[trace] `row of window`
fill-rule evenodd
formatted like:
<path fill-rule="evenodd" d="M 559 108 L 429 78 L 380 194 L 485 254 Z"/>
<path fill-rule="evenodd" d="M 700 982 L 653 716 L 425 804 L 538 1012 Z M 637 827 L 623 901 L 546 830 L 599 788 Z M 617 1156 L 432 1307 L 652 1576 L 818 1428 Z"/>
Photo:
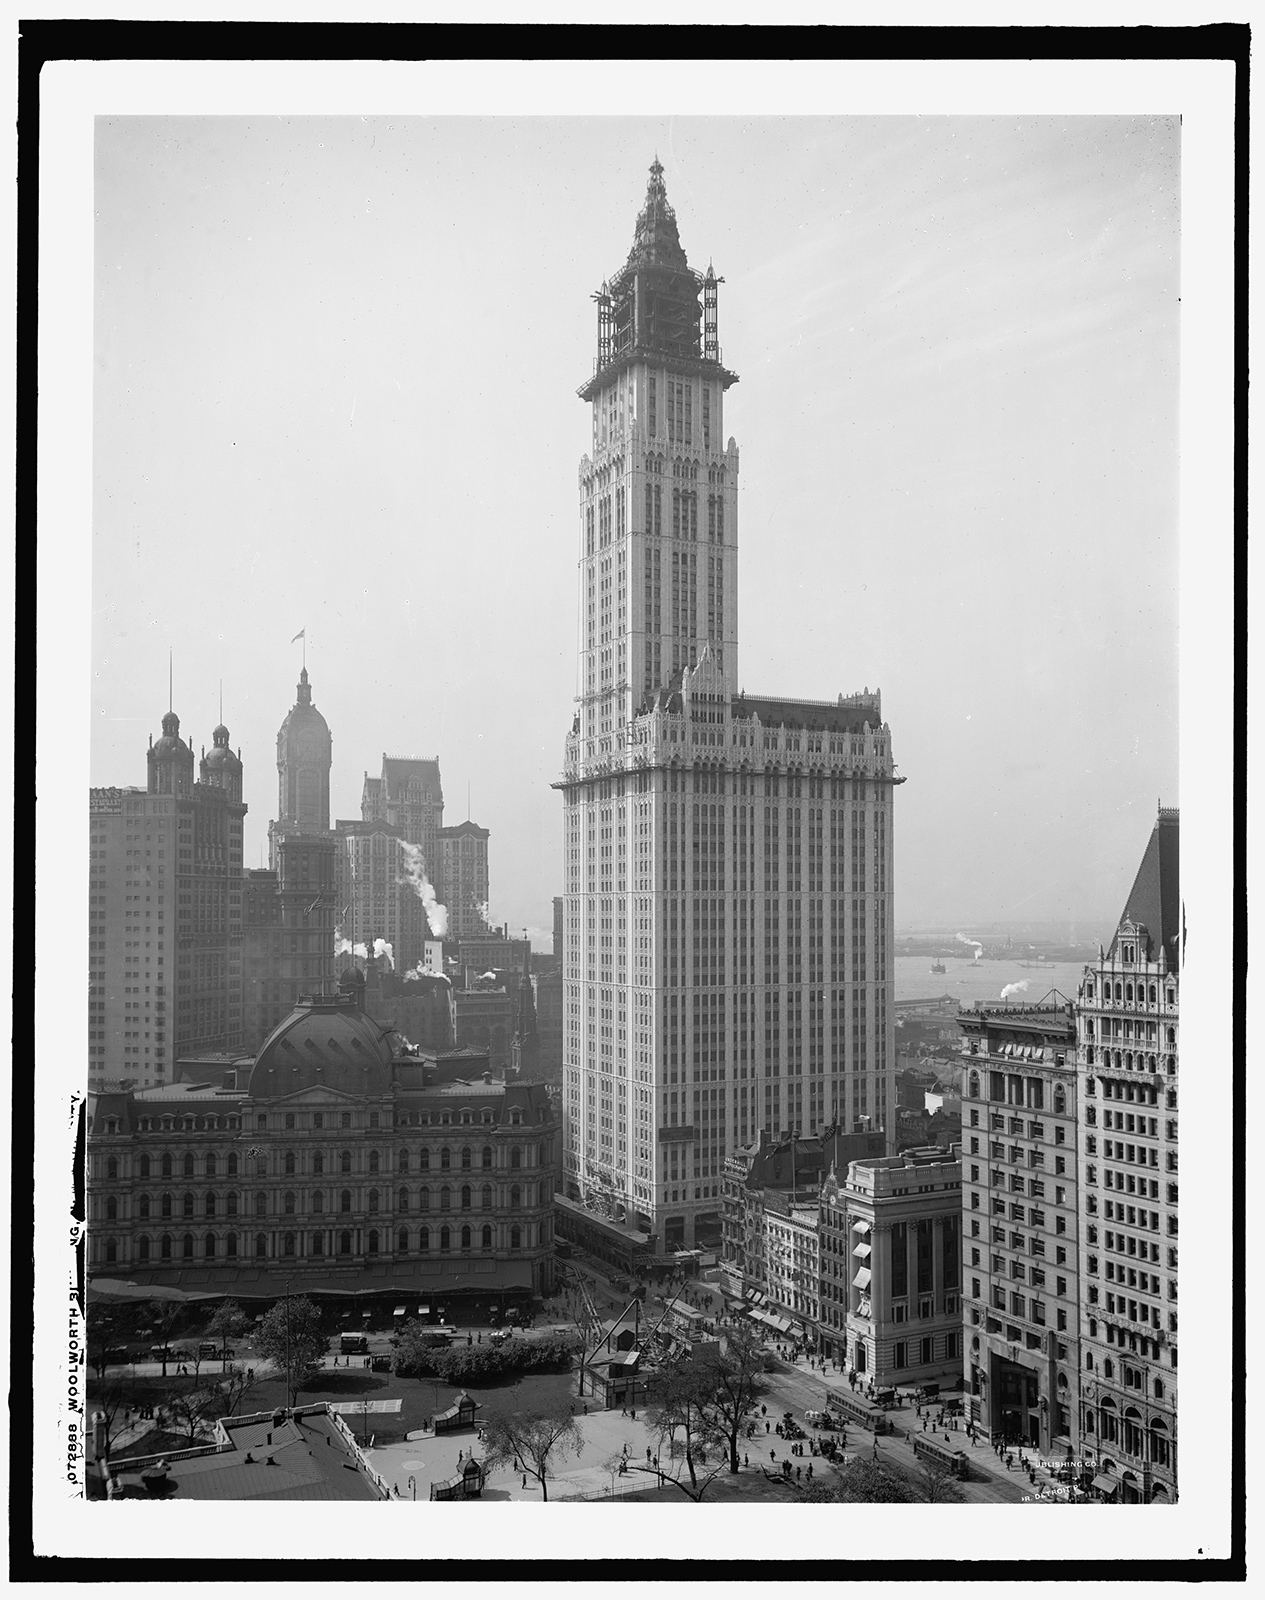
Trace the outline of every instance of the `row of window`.
<path fill-rule="evenodd" d="M 155 1198 L 144 1192 L 137 1199 L 137 1215 L 141 1221 L 148 1220 L 154 1211 L 163 1218 L 179 1215 L 192 1218 L 199 1209 L 194 1193 L 187 1192 L 181 1197 L 179 1214 L 176 1210 L 175 1196 L 167 1193 Z M 235 1191 L 221 1197 L 210 1191 L 202 1197 L 201 1214 L 207 1217 L 238 1215 L 242 1200 Z M 373 1212 L 390 1205 L 391 1194 L 374 1188 L 367 1193 L 367 1211 Z M 288 1191 L 281 1197 L 284 1214 L 293 1214 L 300 1209 L 300 1197 L 293 1191 Z M 484 1184 L 479 1193 L 480 1209 L 495 1209 L 494 1191 L 490 1184 Z M 118 1221 L 120 1213 L 118 1197 L 111 1195 L 105 1199 L 105 1218 L 109 1221 Z M 517 1183 L 509 1190 L 509 1209 L 520 1209 L 524 1203 L 524 1190 Z M 462 1185 L 459 1195 L 460 1210 L 474 1209 L 472 1186 Z M 355 1209 L 352 1191 L 344 1189 L 339 1195 L 337 1209 L 346 1213 Z M 453 1210 L 451 1190 L 445 1185 L 438 1192 L 438 1211 Z M 410 1192 L 402 1187 L 395 1196 L 397 1209 L 405 1213 L 412 1208 Z M 254 1198 L 254 1213 L 261 1216 L 269 1214 L 268 1196 L 260 1191 Z M 424 1187 L 418 1191 L 416 1208 L 424 1212 L 431 1209 L 431 1191 Z M 311 1212 L 322 1212 L 325 1208 L 324 1192 L 316 1189 L 309 1198 Z M 535 1204 L 534 1188 L 529 1186 L 525 1196 L 527 1205 Z"/>
<path fill-rule="evenodd" d="M 239 1175 L 239 1156 L 234 1152 L 222 1157 L 211 1151 L 201 1158 L 202 1174 L 197 1171 L 197 1158 L 187 1151 L 180 1160 L 181 1175 L 189 1179 L 201 1174 L 212 1180 L 220 1175 L 220 1160 L 224 1161 L 224 1175 L 230 1177 Z M 120 1174 L 119 1157 L 109 1155 L 99 1167 L 99 1174 L 104 1181 L 117 1181 Z M 165 1152 L 157 1161 L 158 1175 L 164 1178 L 174 1177 L 177 1157 Z M 143 1180 L 154 1175 L 155 1160 L 143 1152 L 137 1159 L 137 1176 Z M 354 1170 L 353 1152 L 344 1150 L 337 1155 L 337 1170 L 349 1174 Z M 452 1170 L 454 1151 L 445 1145 L 438 1152 L 438 1170 Z M 466 1145 L 459 1152 L 459 1170 L 471 1170 L 474 1166 L 474 1152 Z M 514 1171 L 524 1166 L 524 1149 L 514 1145 L 510 1150 L 509 1166 Z M 397 1170 L 404 1173 L 412 1169 L 413 1155 L 402 1148 L 397 1154 Z M 373 1174 L 385 1168 L 381 1152 L 374 1150 L 368 1153 L 368 1171 Z M 494 1149 L 486 1145 L 479 1153 L 479 1165 L 483 1170 L 494 1167 Z M 298 1171 L 298 1158 L 295 1151 L 285 1151 L 283 1166 L 287 1176 Z M 325 1153 L 316 1151 L 311 1153 L 311 1172 L 317 1176 L 325 1170 Z M 424 1147 L 417 1154 L 417 1170 L 426 1172 L 431 1166 L 431 1152 Z M 538 1165 L 547 1165 L 547 1147 L 542 1145 L 537 1153 Z M 331 1172 L 335 1158 L 331 1155 Z"/>
<path fill-rule="evenodd" d="M 137 1239 L 137 1257 L 140 1262 L 205 1259 L 238 1258 L 240 1247 L 249 1248 L 249 1241 L 230 1231 L 221 1239 L 214 1233 L 205 1234 L 199 1242 L 191 1232 L 177 1238 L 165 1233 L 155 1241 L 144 1234 Z M 280 1237 L 280 1255 L 286 1257 L 354 1254 L 352 1230 L 343 1230 L 329 1240 L 332 1248 L 327 1251 L 324 1231 L 306 1235 L 287 1233 Z M 391 1248 L 392 1233 L 371 1228 L 366 1235 L 366 1253 L 372 1255 Z M 454 1230 L 446 1225 L 438 1230 L 434 1241 L 441 1254 L 454 1248 Z M 456 1238 L 456 1247 L 462 1251 L 474 1250 L 474 1229 L 463 1224 Z M 408 1254 L 413 1236 L 406 1227 L 393 1234 L 396 1254 Z M 120 1241 L 113 1239 L 104 1240 L 104 1261 L 109 1266 L 120 1261 Z M 423 1254 L 431 1250 L 431 1230 L 423 1226 L 417 1231 L 415 1249 Z M 268 1258 L 268 1236 L 261 1233 L 253 1237 L 253 1253 L 256 1258 Z M 494 1248 L 492 1226 L 484 1225 L 479 1232 L 479 1248 L 488 1252 Z M 522 1229 L 516 1225 L 510 1229 L 509 1248 L 513 1252 L 522 1249 Z"/>

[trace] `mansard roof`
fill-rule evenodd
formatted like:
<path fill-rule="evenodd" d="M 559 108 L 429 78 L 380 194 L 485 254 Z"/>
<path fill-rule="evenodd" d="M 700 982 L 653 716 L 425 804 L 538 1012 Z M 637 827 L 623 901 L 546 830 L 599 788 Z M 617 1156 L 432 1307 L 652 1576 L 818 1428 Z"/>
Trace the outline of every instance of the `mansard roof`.
<path fill-rule="evenodd" d="M 1146 960 L 1158 961 L 1162 950 L 1168 964 L 1176 968 L 1180 959 L 1181 905 L 1179 886 L 1179 809 L 1161 808 L 1121 917 L 1111 952 L 1115 955 L 1123 925 L 1130 924 L 1134 929 L 1145 928 L 1147 937 Z"/>

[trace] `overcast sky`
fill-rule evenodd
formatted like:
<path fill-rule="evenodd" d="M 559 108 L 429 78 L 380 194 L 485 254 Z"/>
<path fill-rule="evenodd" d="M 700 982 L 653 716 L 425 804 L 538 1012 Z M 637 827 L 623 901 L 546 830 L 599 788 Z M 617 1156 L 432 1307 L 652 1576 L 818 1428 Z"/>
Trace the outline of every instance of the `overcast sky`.
<path fill-rule="evenodd" d="M 576 688 L 578 461 L 589 445 L 588 409 L 575 397 L 596 352 L 594 290 L 624 262 L 656 150 L 691 265 L 719 272 L 724 362 L 739 373 L 724 424 L 740 445 L 739 680 L 748 691 L 824 699 L 878 685 L 904 784 L 896 796 L 897 924 L 1073 917 L 1103 937 L 1119 915 L 1160 800 L 1177 805 L 1178 122 L 1176 118 L 371 118 L 104 118 L 97 124 L 93 784 L 145 784 L 145 744 L 166 710 L 168 647 L 175 648 L 175 707 L 195 751 L 210 743 L 223 679 L 224 718 L 245 760 L 248 865 L 256 865 L 276 803 L 275 734 L 294 697 L 304 627 L 315 700 L 333 730 L 332 813 L 350 818 L 383 753 L 440 757 L 449 823 L 471 816 L 491 829 L 491 916 L 546 938 L 561 872 L 560 766 Z"/>

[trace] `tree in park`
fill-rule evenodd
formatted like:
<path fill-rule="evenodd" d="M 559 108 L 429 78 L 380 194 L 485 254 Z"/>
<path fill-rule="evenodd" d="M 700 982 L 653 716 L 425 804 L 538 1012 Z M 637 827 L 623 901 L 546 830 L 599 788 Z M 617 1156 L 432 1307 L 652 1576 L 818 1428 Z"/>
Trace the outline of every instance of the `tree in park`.
<path fill-rule="evenodd" d="M 222 1411 L 222 1397 L 218 1390 L 191 1387 L 169 1393 L 165 1403 L 174 1428 L 185 1436 L 191 1445 L 196 1445 L 205 1434 L 210 1432 L 214 1419 Z"/>
<path fill-rule="evenodd" d="M 87 1356 L 88 1362 L 99 1383 L 105 1381 L 108 1353 L 115 1335 L 114 1319 L 108 1314 L 94 1310 L 89 1317 L 87 1327 Z"/>
<path fill-rule="evenodd" d="M 590 1358 L 604 1341 L 607 1335 L 606 1326 L 581 1278 L 576 1273 L 563 1291 L 562 1300 L 566 1313 L 575 1326 L 578 1336 L 580 1388 L 583 1393 L 583 1375 Z"/>
<path fill-rule="evenodd" d="M 264 1318 L 257 1341 L 257 1348 L 261 1356 L 270 1361 L 285 1376 L 289 1406 L 294 1406 L 296 1394 L 320 1367 L 328 1342 L 321 1328 L 319 1311 L 306 1296 L 284 1298 L 276 1303 Z"/>
<path fill-rule="evenodd" d="M 673 1467 L 666 1470 L 667 1480 L 697 1504 L 728 1464 L 727 1437 L 715 1404 L 717 1373 L 713 1363 L 686 1359 L 657 1373 L 651 1383 L 646 1411 L 647 1419 L 658 1432 L 662 1454 L 666 1454 Z"/>
<path fill-rule="evenodd" d="M 754 1333 L 744 1327 L 736 1327 L 727 1332 L 722 1353 L 711 1365 L 714 1386 L 710 1403 L 710 1414 L 719 1433 L 723 1434 L 729 1458 L 729 1472 L 735 1475 L 739 1470 L 739 1444 L 749 1420 L 767 1389 L 762 1377 L 764 1358 L 763 1346 Z"/>
<path fill-rule="evenodd" d="M 103 1414 L 105 1425 L 105 1453 L 109 1455 L 117 1421 L 121 1413 L 129 1410 L 135 1404 L 134 1387 L 130 1378 L 117 1377 L 104 1379 L 94 1389 L 90 1398 L 89 1411 L 93 1415 L 98 1412 Z"/>
<path fill-rule="evenodd" d="M 548 1500 L 547 1484 L 550 1471 L 561 1460 L 579 1453 L 583 1440 L 581 1429 L 570 1409 L 558 1405 L 529 1411 L 493 1410 L 482 1420 L 485 1448 L 485 1463 L 489 1469 L 503 1467 L 524 1472 L 539 1481 L 543 1502 Z"/>
<path fill-rule="evenodd" d="M 965 1498 L 952 1467 L 946 1462 L 927 1460 L 920 1465 L 910 1481 L 914 1499 L 928 1503 L 960 1503 Z"/>
<path fill-rule="evenodd" d="M 805 1503 L 909 1503 L 919 1498 L 901 1472 L 882 1464 L 857 1458 L 847 1463 L 832 1476 L 819 1478 L 809 1484 L 798 1486 L 797 1502 Z"/>
<path fill-rule="evenodd" d="M 149 1313 L 159 1337 L 158 1341 L 164 1352 L 162 1358 L 162 1377 L 167 1377 L 167 1362 L 166 1349 L 184 1310 L 183 1304 L 180 1300 L 167 1298 L 157 1298 L 149 1302 Z"/>
<path fill-rule="evenodd" d="M 239 1338 L 250 1328 L 250 1319 L 235 1300 L 227 1299 L 217 1307 L 206 1328 L 207 1340 L 218 1344 L 222 1352 L 227 1349 L 230 1340 Z"/>
<path fill-rule="evenodd" d="M 245 1396 L 256 1386 L 258 1380 L 253 1374 L 253 1370 L 238 1364 L 230 1364 L 225 1369 L 223 1379 L 217 1383 L 217 1392 L 219 1396 L 219 1415 L 230 1416 L 234 1415 Z"/>

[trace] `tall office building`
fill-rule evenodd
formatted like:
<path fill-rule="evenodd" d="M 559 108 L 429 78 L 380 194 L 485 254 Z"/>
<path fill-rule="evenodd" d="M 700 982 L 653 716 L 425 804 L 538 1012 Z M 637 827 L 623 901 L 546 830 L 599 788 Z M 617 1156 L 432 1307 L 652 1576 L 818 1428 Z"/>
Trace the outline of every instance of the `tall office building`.
<path fill-rule="evenodd" d="M 435 909 L 442 904 L 441 870 L 442 792 L 438 759 L 392 758 L 383 753 L 380 777 L 364 776 L 360 822 L 339 820 L 339 900 L 344 937 L 354 944 L 384 939 L 392 946 L 396 971 L 411 970 L 423 959 L 426 940 L 447 935 L 447 918 Z M 430 912 L 424 897 L 429 887 Z"/>
<path fill-rule="evenodd" d="M 296 702 L 283 721 L 277 737 L 277 761 L 279 786 L 277 820 L 270 827 L 270 839 L 274 829 L 311 834 L 328 833 L 330 828 L 330 807 L 329 790 L 332 759 L 332 739 L 326 720 L 313 703 L 310 682 L 304 665 L 297 688 Z"/>
<path fill-rule="evenodd" d="M 1081 1298 L 1080 1456 L 1093 1464 L 1094 1486 L 1103 1497 L 1125 1503 L 1177 1498 L 1178 1230 L 1178 1021 L 1181 945 L 1178 809 L 1161 808 L 1112 942 L 1085 971 L 1078 1010 Z"/>
<path fill-rule="evenodd" d="M 1078 1287 L 1075 1024 L 1072 1003 L 1053 991 L 1037 1004 L 980 1003 L 960 1015 L 964 1060 L 962 1215 L 969 1417 L 993 1438 L 1034 1449 L 1049 1460 L 1067 1461 L 1075 1455 Z"/>
<path fill-rule="evenodd" d="M 148 748 L 148 788 L 95 788 L 90 791 L 89 992 L 89 1088 L 127 1081 L 143 1088 L 171 1081 L 171 1067 L 180 1054 L 242 1048 L 242 920 L 242 763 L 230 747 L 227 727 L 215 727 L 211 754 L 202 753 L 196 782 L 194 752 L 179 735 L 179 717 L 170 710 L 162 719 L 162 736 Z"/>
<path fill-rule="evenodd" d="M 567 1194 L 616 1224 L 655 1235 L 664 1249 L 718 1237 L 725 1154 L 764 1130 L 883 1127 L 894 1113 L 892 798 L 896 775 L 877 691 L 820 702 L 742 694 L 737 673 L 737 444 L 724 438 L 724 394 L 738 380 L 720 359 L 717 275 L 690 269 L 656 160 L 626 265 L 598 292 L 598 351 L 592 376 L 578 392 L 592 407 L 592 454 L 580 462 L 580 693 L 564 767 L 565 937 L 564 1180 Z"/>
<path fill-rule="evenodd" d="M 456 825 L 442 828 L 439 833 L 438 892 L 448 911 L 447 937 L 458 941 L 478 939 L 489 931 L 486 919 L 489 895 L 488 843 L 490 831 L 468 820 Z"/>

